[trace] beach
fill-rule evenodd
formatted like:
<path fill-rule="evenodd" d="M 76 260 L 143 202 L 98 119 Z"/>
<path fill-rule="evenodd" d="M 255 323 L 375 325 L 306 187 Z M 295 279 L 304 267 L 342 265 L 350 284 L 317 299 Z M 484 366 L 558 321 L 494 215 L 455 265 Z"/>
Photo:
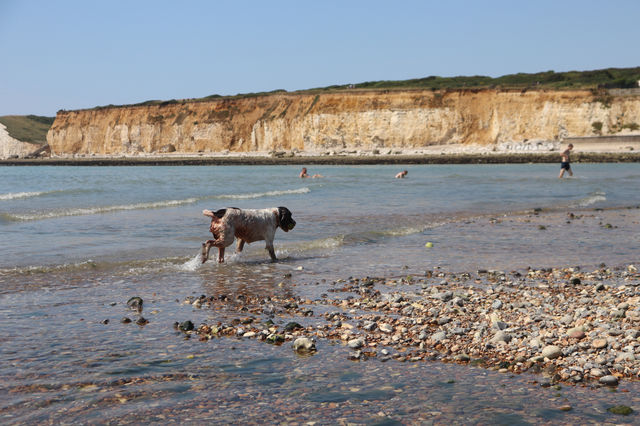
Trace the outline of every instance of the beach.
<path fill-rule="evenodd" d="M 266 423 L 319 424 L 395 422 L 410 423 L 636 423 L 639 404 L 640 343 L 637 332 L 640 316 L 639 205 L 635 194 L 640 178 L 633 163 L 575 163 L 574 178 L 557 179 L 558 164 L 420 164 L 384 165 L 312 165 L 308 171 L 326 176 L 320 179 L 298 179 L 299 165 L 204 167 L 200 166 L 116 167 L 50 166 L 1 168 L 0 223 L 5 241 L 0 267 L 0 319 L 8 337 L 0 350 L 3 358 L 0 414 L 5 423 L 66 422 L 168 423 Z M 292 232 L 275 234 L 278 262 L 272 263 L 261 242 L 251 244 L 240 256 L 229 249 L 225 264 L 199 262 L 200 243 L 208 238 L 208 221 L 201 210 L 228 207 L 253 208 L 287 205 L 298 224 Z M 607 410 L 622 406 L 633 410 L 627 416 Z M 393 177 L 402 168 L 410 171 L 404 180 Z"/>

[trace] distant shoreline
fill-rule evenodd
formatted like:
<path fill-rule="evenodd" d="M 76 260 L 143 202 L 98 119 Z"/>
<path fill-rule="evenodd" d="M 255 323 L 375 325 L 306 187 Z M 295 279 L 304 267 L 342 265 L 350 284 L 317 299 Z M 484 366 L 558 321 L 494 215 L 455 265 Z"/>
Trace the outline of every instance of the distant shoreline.
<path fill-rule="evenodd" d="M 218 165 L 222 166 L 245 165 L 347 165 L 422 164 L 511 164 L 534 163 L 556 163 L 560 162 L 558 151 L 548 153 L 521 153 L 433 154 L 411 155 L 402 154 L 394 155 L 352 155 L 274 157 L 268 156 L 192 156 L 170 157 L 159 156 L 149 157 L 110 157 L 15 159 L 0 160 L 0 166 L 163 166 L 198 165 L 207 166 Z M 597 163 L 640 162 L 640 152 L 609 153 L 603 152 L 586 152 L 572 154 L 572 163 Z"/>

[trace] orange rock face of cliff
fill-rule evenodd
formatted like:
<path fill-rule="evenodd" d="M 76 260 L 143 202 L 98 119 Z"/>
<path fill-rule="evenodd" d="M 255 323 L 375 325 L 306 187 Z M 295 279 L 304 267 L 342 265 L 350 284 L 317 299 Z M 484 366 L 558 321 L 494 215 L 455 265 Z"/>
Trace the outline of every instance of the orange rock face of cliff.
<path fill-rule="evenodd" d="M 597 96 L 589 91 L 521 91 L 471 90 L 438 92 L 424 91 L 351 92 L 318 94 L 278 94 L 251 98 L 223 99 L 204 102 L 181 102 L 162 105 L 119 107 L 59 112 L 46 138 L 54 155 L 130 155 L 170 152 L 186 153 L 245 152 L 264 152 L 275 150 L 321 151 L 346 149 L 369 150 L 384 148 L 420 148 L 438 144 L 461 143 L 487 144 L 528 140 L 556 141 L 566 137 L 593 136 L 597 133 L 612 134 L 633 123 L 640 124 L 640 96 Z"/>

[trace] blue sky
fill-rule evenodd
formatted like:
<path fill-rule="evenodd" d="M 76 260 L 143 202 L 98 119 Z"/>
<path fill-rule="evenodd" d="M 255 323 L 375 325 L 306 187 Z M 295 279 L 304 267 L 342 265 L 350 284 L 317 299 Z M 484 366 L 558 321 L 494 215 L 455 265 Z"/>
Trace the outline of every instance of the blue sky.
<path fill-rule="evenodd" d="M 519 1 L 347 1 L 162 1 L 129 0 L 87 1 L 0 0 L 0 115 L 17 114 L 55 115 L 58 109 L 81 109 L 100 105 L 136 103 L 152 99 L 176 99 L 285 89 L 289 91 L 332 85 L 379 80 L 396 80 L 429 76 L 484 75 L 495 77 L 516 72 L 563 71 L 639 66 L 640 2 L 635 0 L 590 1 L 557 0 Z"/>

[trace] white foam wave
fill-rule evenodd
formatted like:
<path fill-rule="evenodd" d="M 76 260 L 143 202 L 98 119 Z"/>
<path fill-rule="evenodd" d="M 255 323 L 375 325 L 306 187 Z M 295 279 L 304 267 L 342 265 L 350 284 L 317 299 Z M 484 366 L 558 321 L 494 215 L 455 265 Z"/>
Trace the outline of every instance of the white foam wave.
<path fill-rule="evenodd" d="M 572 207 L 586 207 L 594 204 L 598 202 L 606 201 L 607 200 L 606 195 L 605 193 L 599 192 L 598 192 L 578 201 L 571 206 Z"/>
<path fill-rule="evenodd" d="M 201 265 L 202 263 L 201 258 L 201 254 L 199 253 L 195 255 L 195 256 L 179 266 L 179 269 L 185 271 L 194 271 L 198 269 Z"/>
<path fill-rule="evenodd" d="M 209 197 L 215 199 L 249 199 L 265 197 L 282 195 L 297 194 L 301 194 L 308 193 L 311 191 L 307 186 L 302 188 L 289 190 L 277 190 L 257 193 L 235 194 L 223 194 Z"/>
<path fill-rule="evenodd" d="M 0 200 L 11 200 L 25 198 L 37 197 L 38 196 L 49 193 L 50 192 L 41 191 L 37 191 L 39 192 L 24 192 L 12 193 L 0 194 Z"/>
<path fill-rule="evenodd" d="M 46 219 L 69 216 L 76 216 L 98 214 L 120 211 L 130 210 L 147 209 L 170 207 L 194 203 L 198 201 L 197 197 L 180 200 L 167 200 L 163 201 L 122 205 L 107 206 L 88 208 L 76 208 L 38 213 L 22 214 L 12 214 L 7 216 L 14 220 L 28 221 Z"/>

